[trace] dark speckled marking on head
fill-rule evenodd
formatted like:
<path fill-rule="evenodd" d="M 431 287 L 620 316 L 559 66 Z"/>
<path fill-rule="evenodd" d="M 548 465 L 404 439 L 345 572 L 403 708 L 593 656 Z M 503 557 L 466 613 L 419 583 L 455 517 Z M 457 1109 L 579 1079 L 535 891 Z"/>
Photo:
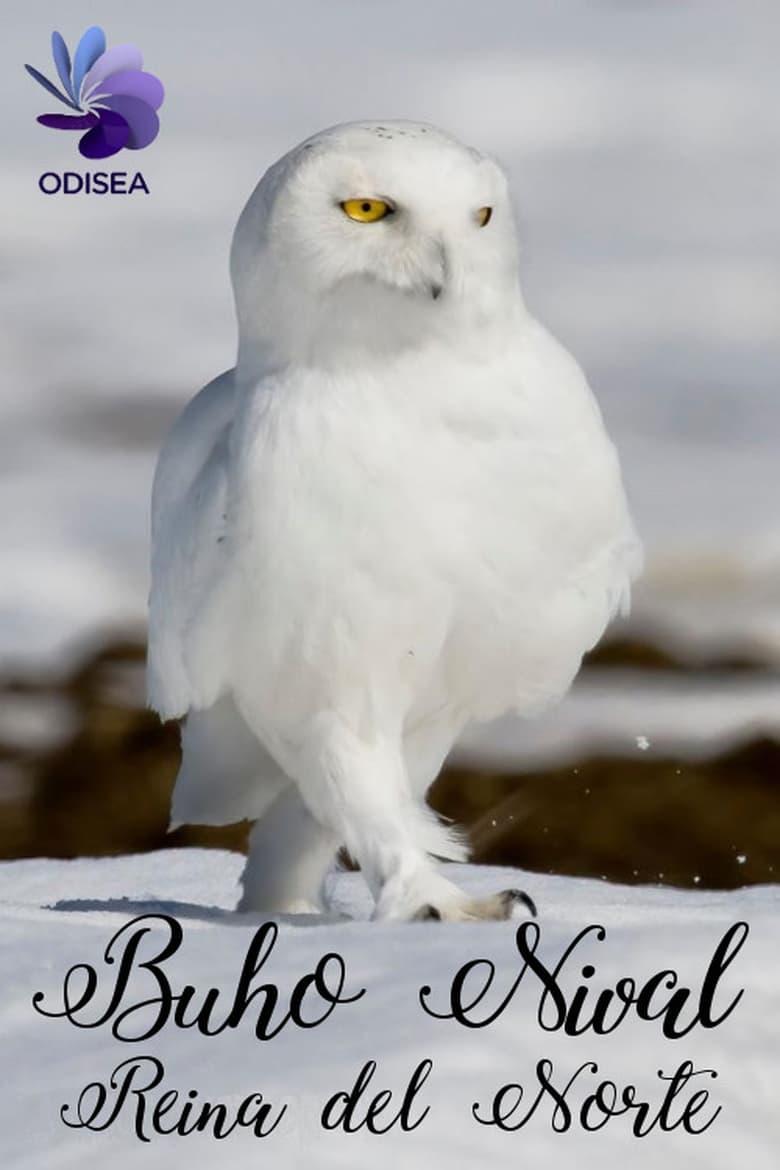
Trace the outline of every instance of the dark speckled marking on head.
<path fill-rule="evenodd" d="M 397 127 L 393 129 L 383 125 L 375 125 L 366 128 L 373 136 L 384 139 L 392 140 L 396 137 L 408 137 L 412 139 L 417 137 L 418 133 L 427 134 L 429 130 L 425 127 L 413 128 L 405 128 Z"/>

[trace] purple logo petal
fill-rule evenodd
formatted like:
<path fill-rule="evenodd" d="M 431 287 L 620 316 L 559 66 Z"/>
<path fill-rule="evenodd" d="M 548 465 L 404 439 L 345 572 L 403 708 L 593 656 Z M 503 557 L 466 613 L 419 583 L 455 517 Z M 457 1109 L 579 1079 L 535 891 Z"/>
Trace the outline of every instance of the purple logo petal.
<path fill-rule="evenodd" d="M 161 106 L 164 98 L 164 89 L 162 84 L 156 76 L 146 72 L 135 70 L 130 70 L 115 73 L 106 78 L 94 95 L 93 100 L 102 104 L 106 104 L 103 99 L 107 95 L 125 95 L 140 99 L 155 110 Z"/>
<path fill-rule="evenodd" d="M 73 91 L 71 76 L 71 59 L 66 43 L 59 32 L 55 31 L 52 34 L 52 53 L 59 76 L 65 90 L 72 100 L 75 101 L 75 95 Z"/>
<path fill-rule="evenodd" d="M 159 120 L 154 109 L 138 98 L 124 95 L 118 95 L 103 98 L 101 103 L 122 116 L 130 128 L 130 134 L 126 144 L 128 149 L 140 149 L 148 145 L 155 139 L 159 131 Z M 104 111 L 101 110 L 101 119 Z"/>
<path fill-rule="evenodd" d="M 91 92 L 96 92 L 96 87 L 108 77 L 116 73 L 133 70 L 142 70 L 143 64 L 141 51 L 135 46 L 131 44 L 122 44 L 106 50 L 98 59 L 85 76 L 82 85 L 82 92 L 86 101 L 89 97 Z"/>
<path fill-rule="evenodd" d="M 38 116 L 36 120 L 41 124 L 50 128 L 66 130 L 73 129 L 73 130 L 89 128 L 98 124 L 99 118 L 96 113 L 89 112 L 84 114 L 46 114 Z"/>
<path fill-rule="evenodd" d="M 31 76 L 45 89 L 53 96 L 71 108 L 78 110 L 80 108 L 77 104 L 64 94 L 38 70 L 27 63 L 24 67 Z"/>
<path fill-rule="evenodd" d="M 110 110 L 100 111 L 98 124 L 88 131 L 79 142 L 79 152 L 85 157 L 93 159 L 101 159 L 109 157 L 117 153 L 127 145 L 130 135 L 130 128 L 126 120 L 119 114 Z"/>
<path fill-rule="evenodd" d="M 73 66 L 73 88 L 77 101 L 79 97 L 84 76 L 97 60 L 106 50 L 106 41 L 105 34 L 100 26 L 93 26 L 85 31 L 76 50 Z"/>

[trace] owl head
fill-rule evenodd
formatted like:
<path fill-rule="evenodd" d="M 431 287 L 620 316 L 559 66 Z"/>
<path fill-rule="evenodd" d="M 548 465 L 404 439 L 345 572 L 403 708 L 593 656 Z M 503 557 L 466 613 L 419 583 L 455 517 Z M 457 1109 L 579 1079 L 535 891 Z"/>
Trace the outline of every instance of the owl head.
<path fill-rule="evenodd" d="M 519 301 L 515 226 L 505 175 L 495 162 L 430 125 L 403 121 L 351 123 L 323 131 L 292 150 L 265 173 L 241 214 L 232 243 L 231 269 L 239 323 L 239 358 L 266 366 L 296 358 L 310 361 L 337 356 L 348 345 L 351 352 L 389 352 L 425 342 L 426 338 L 486 324 Z"/>

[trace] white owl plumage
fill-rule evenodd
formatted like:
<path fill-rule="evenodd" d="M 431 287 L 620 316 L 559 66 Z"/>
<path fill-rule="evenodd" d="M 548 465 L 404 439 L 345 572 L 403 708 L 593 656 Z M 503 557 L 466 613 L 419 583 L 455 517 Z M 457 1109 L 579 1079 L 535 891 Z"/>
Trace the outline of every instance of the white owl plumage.
<path fill-rule="evenodd" d="M 562 696 L 616 609 L 626 606 L 640 557 L 615 452 L 581 370 L 529 313 L 520 294 L 514 220 L 505 177 L 496 163 L 431 126 L 396 121 L 342 125 L 312 137 L 269 168 L 237 223 L 231 262 L 239 329 L 237 366 L 206 386 L 183 411 L 160 455 L 153 495 L 148 701 L 164 718 L 183 717 L 183 759 L 173 798 L 173 823 L 254 820 L 241 908 L 272 912 L 318 907 L 323 879 L 341 844 L 359 861 L 381 918 L 504 916 L 513 910 L 512 892 L 476 902 L 463 896 L 435 859 L 465 857 L 462 842 L 426 808 L 425 794 L 465 725 L 513 710 L 531 715 Z M 360 223 L 342 205 L 355 199 L 386 209 L 381 219 Z"/>

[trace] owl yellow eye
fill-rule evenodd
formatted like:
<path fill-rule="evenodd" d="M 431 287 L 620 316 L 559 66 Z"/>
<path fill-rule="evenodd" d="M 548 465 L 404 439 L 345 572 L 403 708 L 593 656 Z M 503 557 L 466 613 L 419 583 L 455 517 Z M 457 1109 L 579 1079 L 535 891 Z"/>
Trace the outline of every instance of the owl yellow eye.
<path fill-rule="evenodd" d="M 492 207 L 481 207 L 477 213 L 477 221 L 480 227 L 486 226 L 490 221 L 492 214 Z"/>
<path fill-rule="evenodd" d="M 344 201 L 340 205 L 345 214 L 351 219 L 358 222 L 371 223 L 382 219 L 395 210 L 387 201 L 365 198 L 357 198 Z"/>

